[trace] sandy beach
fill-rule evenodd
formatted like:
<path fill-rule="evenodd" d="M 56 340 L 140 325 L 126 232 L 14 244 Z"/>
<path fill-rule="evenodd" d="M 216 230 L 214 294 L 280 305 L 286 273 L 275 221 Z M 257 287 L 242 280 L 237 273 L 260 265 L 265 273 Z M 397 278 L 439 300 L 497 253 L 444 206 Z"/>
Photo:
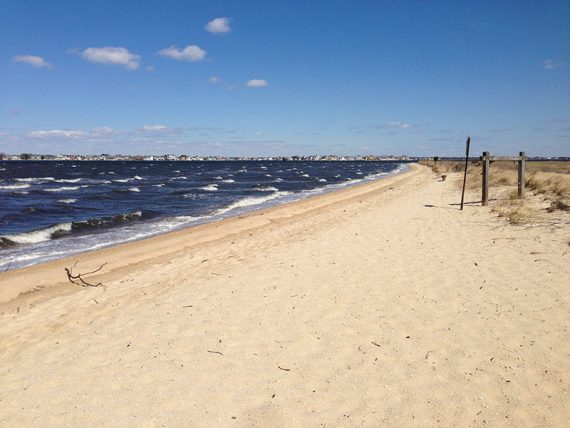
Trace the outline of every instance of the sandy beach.
<path fill-rule="evenodd" d="M 413 166 L 410 171 L 390 178 L 229 219 L 28 268 L 0 274 L 0 422 L 6 426 L 565 426 L 570 419 L 570 236 L 568 223 L 513 226 L 478 204 L 469 202 L 463 212 L 459 211 L 458 175 L 441 182 L 427 167 Z M 68 283 L 64 269 L 77 263 L 75 272 L 86 272 L 107 264 L 87 280 L 104 285 L 84 288 Z M 476 202 L 479 194 L 469 193 L 467 201 Z"/>

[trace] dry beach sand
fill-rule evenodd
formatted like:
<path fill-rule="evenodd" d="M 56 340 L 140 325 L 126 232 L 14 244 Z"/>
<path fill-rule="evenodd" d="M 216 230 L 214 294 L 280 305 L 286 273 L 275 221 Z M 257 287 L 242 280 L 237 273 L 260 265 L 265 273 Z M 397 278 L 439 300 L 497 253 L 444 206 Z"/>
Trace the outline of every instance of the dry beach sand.
<path fill-rule="evenodd" d="M 485 208 L 471 203 L 460 213 L 455 176 L 442 183 L 425 167 L 416 166 L 408 173 L 349 189 L 215 223 L 0 275 L 0 422 L 8 426 L 390 426 L 567 426 L 570 416 L 569 392 L 570 384 L 570 229 L 566 219 L 556 224 L 511 226 Z M 103 287 L 83 288 L 67 283 L 63 268 L 76 262 L 80 273 L 108 264 L 88 280 L 103 283 Z"/>

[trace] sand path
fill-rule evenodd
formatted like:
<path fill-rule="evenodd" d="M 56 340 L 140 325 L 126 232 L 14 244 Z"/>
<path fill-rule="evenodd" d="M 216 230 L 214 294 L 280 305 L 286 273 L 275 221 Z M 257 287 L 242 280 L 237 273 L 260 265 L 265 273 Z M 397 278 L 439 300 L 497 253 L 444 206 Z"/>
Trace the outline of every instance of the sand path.
<path fill-rule="evenodd" d="M 452 178 L 440 183 L 423 167 L 411 174 L 257 214 L 206 228 L 204 234 L 216 237 L 196 245 L 180 244 L 203 232 L 191 231 L 150 242 L 171 239 L 167 254 L 154 254 L 147 246 L 137 260 L 101 277 L 107 287 L 79 289 L 61 283 L 52 294 L 33 293 L 4 304 L 0 322 L 0 422 L 9 425 L 48 426 L 76 425 L 215 426 L 562 426 L 570 420 L 569 390 L 570 386 L 570 268 L 569 225 L 509 227 L 485 208 L 469 204 L 464 212 L 457 211 L 457 192 Z M 49 278 L 60 265 L 48 264 L 18 278 Z M 11 287 L 19 275 L 0 275 L 0 287 Z M 120 246 L 103 255 L 130 257 Z M 89 254 L 81 261 L 102 260 Z"/>

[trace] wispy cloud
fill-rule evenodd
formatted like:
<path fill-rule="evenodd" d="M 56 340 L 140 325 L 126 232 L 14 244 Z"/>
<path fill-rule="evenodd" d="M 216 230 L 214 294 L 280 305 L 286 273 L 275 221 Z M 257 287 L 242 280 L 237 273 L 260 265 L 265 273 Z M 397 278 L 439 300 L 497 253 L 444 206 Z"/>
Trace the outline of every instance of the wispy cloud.
<path fill-rule="evenodd" d="M 408 129 L 413 127 L 413 125 L 412 124 L 398 121 L 388 121 L 390 122 L 386 122 L 383 126 L 386 128 L 387 128 Z"/>
<path fill-rule="evenodd" d="M 13 58 L 14 62 L 24 63 L 32 66 L 36 68 L 42 68 L 51 69 L 55 67 L 50 63 L 40 56 L 28 55 L 17 55 Z"/>
<path fill-rule="evenodd" d="M 101 127 L 95 128 L 91 131 L 91 135 L 96 136 L 108 136 L 116 134 L 118 131 L 113 128 L 105 126 Z"/>
<path fill-rule="evenodd" d="M 439 142 L 450 142 L 459 141 L 455 138 L 451 137 L 443 137 L 439 136 L 441 137 L 431 137 L 427 139 L 428 141 Z"/>
<path fill-rule="evenodd" d="M 252 79 L 246 82 L 246 87 L 255 88 L 265 87 L 269 86 L 269 84 L 266 80 L 262 79 Z"/>
<path fill-rule="evenodd" d="M 196 45 L 189 45 L 183 49 L 172 46 L 168 48 L 163 49 L 156 54 L 168 57 L 177 60 L 195 62 L 203 61 L 207 57 L 207 52 Z"/>
<path fill-rule="evenodd" d="M 388 121 L 381 125 L 376 125 L 375 128 L 399 129 L 416 129 L 425 128 L 431 125 L 428 123 L 411 123 L 399 121 Z"/>
<path fill-rule="evenodd" d="M 552 117 L 554 118 L 547 119 L 546 122 L 555 123 L 568 123 L 570 122 L 570 118 L 562 117 Z"/>
<path fill-rule="evenodd" d="M 215 76 L 211 76 L 208 80 L 208 82 L 212 84 L 216 84 L 221 82 L 221 79 L 219 77 Z"/>
<path fill-rule="evenodd" d="M 124 47 L 103 47 L 97 48 L 91 47 L 81 51 L 81 56 L 88 61 L 101 64 L 108 64 L 121 66 L 128 70 L 134 70 L 139 67 L 141 58 L 140 55 L 134 54 Z"/>
<path fill-rule="evenodd" d="M 493 128 L 495 129 L 491 129 L 487 132 L 494 134 L 512 133 L 514 130 L 513 128 Z"/>
<path fill-rule="evenodd" d="M 144 125 L 142 128 L 143 131 L 150 132 L 160 132 L 169 130 L 170 128 L 164 125 Z"/>
<path fill-rule="evenodd" d="M 553 59 L 546 59 L 542 64 L 543 68 L 547 70 L 553 70 L 561 67 L 565 65 L 565 61 L 560 61 Z"/>
<path fill-rule="evenodd" d="M 33 131 L 29 133 L 29 137 L 34 138 L 38 138 L 42 139 L 47 138 L 73 139 L 81 138 L 86 136 L 87 134 L 81 131 L 77 130 L 66 130 L 55 129 L 51 130 L 39 130 Z"/>
<path fill-rule="evenodd" d="M 227 128 L 204 125 L 198 125 L 182 127 L 174 127 L 152 122 L 134 129 L 120 129 L 109 126 L 102 126 L 85 130 L 75 129 L 42 129 L 23 134 L 14 134 L 0 128 L 0 146 L 7 152 L 75 153 L 82 154 L 109 153 L 151 154 L 177 153 L 234 156 L 247 155 L 276 155 L 307 154 L 313 145 L 289 143 L 283 140 L 266 138 L 262 131 L 252 132 L 241 127 Z"/>
<path fill-rule="evenodd" d="M 230 24 L 230 19 L 226 17 L 220 17 L 212 20 L 207 23 L 205 27 L 205 30 L 213 34 L 221 34 L 226 33 L 231 31 Z"/>

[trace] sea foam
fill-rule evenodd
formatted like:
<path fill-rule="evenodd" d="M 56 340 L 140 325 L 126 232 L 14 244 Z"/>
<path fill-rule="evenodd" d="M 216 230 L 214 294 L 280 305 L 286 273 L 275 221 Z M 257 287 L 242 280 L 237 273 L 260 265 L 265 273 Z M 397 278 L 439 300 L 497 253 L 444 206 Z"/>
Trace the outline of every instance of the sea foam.
<path fill-rule="evenodd" d="M 51 237 L 58 232 L 67 232 L 71 231 L 72 223 L 62 223 L 46 228 L 28 232 L 10 235 L 0 236 L 0 246 L 9 246 L 17 244 L 32 244 L 47 241 L 53 238 Z"/>
<path fill-rule="evenodd" d="M 30 183 L 37 182 L 56 181 L 55 178 L 51 177 L 28 177 L 24 178 L 16 178 L 15 180 L 19 182 L 32 182 Z"/>
<path fill-rule="evenodd" d="M 42 189 L 43 191 L 48 192 L 56 192 L 73 191 L 77 190 L 81 187 L 79 186 L 63 186 L 63 187 L 47 189 Z"/>
<path fill-rule="evenodd" d="M 215 211 L 215 215 L 222 215 L 236 209 L 241 208 L 264 204 L 267 202 L 290 194 L 290 192 L 276 192 L 266 196 L 260 197 L 246 197 L 233 202 L 225 207 L 219 209 Z"/>
<path fill-rule="evenodd" d="M 5 185 L 1 186 L 0 184 L 0 189 L 5 190 L 15 190 L 28 188 L 31 186 L 28 184 L 17 184 L 13 185 Z"/>
<path fill-rule="evenodd" d="M 211 184 L 204 186 L 200 188 L 202 190 L 211 192 L 218 191 L 218 185 L 216 184 Z"/>

